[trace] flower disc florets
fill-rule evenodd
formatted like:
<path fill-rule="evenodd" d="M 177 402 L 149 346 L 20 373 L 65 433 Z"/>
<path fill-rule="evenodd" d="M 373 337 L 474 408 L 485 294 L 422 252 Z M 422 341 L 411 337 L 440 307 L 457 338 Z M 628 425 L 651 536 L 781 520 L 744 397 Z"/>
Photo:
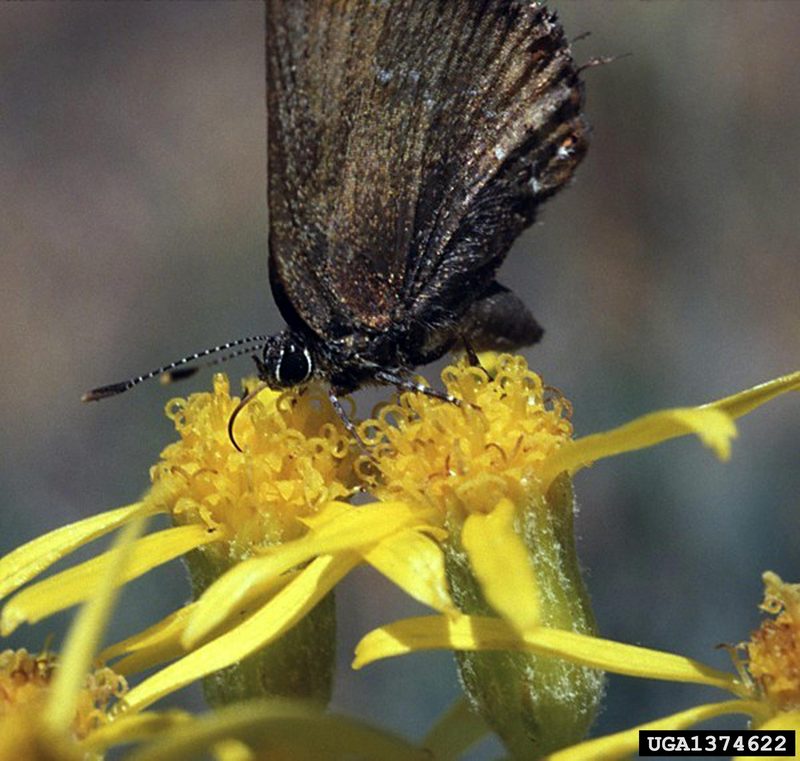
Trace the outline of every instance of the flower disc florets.
<path fill-rule="evenodd" d="M 45 653 L 35 656 L 23 649 L 0 651 L 0 734 L 4 731 L 3 726 L 6 721 L 12 724 L 21 720 L 34 719 L 42 712 L 57 664 L 57 659 L 53 654 Z M 72 725 L 72 734 L 75 740 L 85 739 L 90 733 L 109 722 L 111 704 L 121 699 L 127 690 L 126 680 L 108 668 L 100 668 L 89 674 L 78 698 L 77 709 Z"/>
<path fill-rule="evenodd" d="M 446 368 L 442 376 L 449 393 L 462 400 L 462 405 L 447 404 L 419 393 L 404 393 L 398 403 L 382 407 L 376 418 L 363 423 L 362 430 L 369 442 L 374 442 L 380 475 L 373 489 L 380 497 L 405 499 L 412 503 L 441 508 L 460 515 L 486 511 L 507 497 L 516 505 L 528 499 L 539 487 L 538 467 L 571 436 L 570 406 L 557 392 L 547 388 L 520 356 L 499 355 L 492 377 L 482 368 L 470 366 L 464 361 Z"/>
<path fill-rule="evenodd" d="M 780 711 L 800 711 L 800 584 L 785 584 L 775 573 L 765 573 L 764 577 L 766 588 L 762 610 L 774 616 L 764 621 L 745 646 L 748 658 L 747 669 L 766 698 Z"/>
<path fill-rule="evenodd" d="M 163 450 L 160 462 L 151 469 L 153 488 L 150 498 L 165 503 L 176 524 L 205 523 L 210 529 L 221 530 L 239 558 L 254 549 L 295 538 L 305 530 L 298 519 L 315 513 L 328 501 L 350 495 L 355 485 L 349 439 L 326 399 L 310 391 L 278 393 L 266 388 L 237 415 L 234 430 L 236 441 L 242 451 L 237 450 L 228 434 L 228 423 L 240 400 L 230 395 L 228 378 L 220 373 L 214 377 L 214 392 L 193 394 L 187 399 L 172 399 L 167 406 L 167 414 L 174 422 L 181 439 Z"/>

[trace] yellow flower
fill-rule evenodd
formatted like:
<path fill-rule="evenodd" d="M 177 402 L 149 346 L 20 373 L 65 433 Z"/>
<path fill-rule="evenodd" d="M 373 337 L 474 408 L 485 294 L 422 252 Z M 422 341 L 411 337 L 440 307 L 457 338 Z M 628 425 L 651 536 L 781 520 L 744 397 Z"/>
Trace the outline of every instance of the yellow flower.
<path fill-rule="evenodd" d="M 356 485 L 348 436 L 326 398 L 315 396 L 313 391 L 280 393 L 265 388 L 234 420 L 237 447 L 232 446 L 230 425 L 239 400 L 230 396 L 227 379 L 219 374 L 214 380 L 214 394 L 195 394 L 187 400 L 173 400 L 166 409 L 181 438 L 162 452 L 161 460 L 151 471 L 152 488 L 145 501 L 162 505 L 171 515 L 174 524 L 191 530 L 200 527 L 219 538 L 187 554 L 186 559 L 196 599 L 229 568 L 259 552 L 303 536 L 307 530 L 303 520 L 312 517 L 325 507 L 350 496 Z M 256 655 L 206 679 L 204 684 L 206 697 L 212 704 L 223 704 L 257 695 L 304 697 L 327 703 L 331 695 L 335 647 L 335 615 L 333 595 L 322 596 L 313 612 L 300 618 L 282 638 Z"/>
<path fill-rule="evenodd" d="M 236 440 L 244 451 L 238 451 L 231 443 L 227 426 L 239 400 L 230 396 L 227 379 L 219 374 L 214 380 L 214 393 L 194 394 L 187 400 L 172 400 L 167 406 L 167 415 L 173 420 L 181 439 L 165 449 L 158 464 L 151 469 L 152 488 L 141 502 L 78 522 L 29 543 L 0 561 L 0 597 L 10 593 L 70 552 L 137 516 L 168 512 L 174 525 L 137 541 L 121 582 L 127 582 L 180 555 L 187 558 L 196 597 L 228 568 L 262 550 L 303 535 L 307 528 L 303 521 L 351 494 L 356 485 L 348 437 L 328 402 L 310 393 L 276 393 L 265 389 L 236 419 Z M 315 669 L 305 662 L 283 674 L 290 686 L 266 683 L 278 674 L 272 663 L 249 663 L 250 672 L 234 681 L 248 694 L 255 680 L 267 691 L 294 692 L 325 700 L 331 688 L 333 621 L 333 598 L 322 601 L 314 621 L 304 621 L 282 647 L 311 649 L 323 631 L 328 633 L 328 643 L 318 642 Z M 101 555 L 22 590 L 7 603 L 0 618 L 1 633 L 8 634 L 23 622 L 31 623 L 84 600 L 106 556 Z M 183 653 L 176 624 L 186 618 L 184 610 L 169 621 L 172 638 L 133 663 L 124 662 L 123 669 L 142 668 Z M 224 683 L 207 684 L 210 699 L 223 701 L 241 697 Z M 304 617 L 283 615 L 273 639 Z M 289 580 L 275 579 L 269 594 Z M 335 580 L 314 599 L 319 603 Z"/>
<path fill-rule="evenodd" d="M 0 652 L 0 759 L 25 758 L 37 759 L 46 756 L 49 733 L 40 718 L 47 705 L 47 700 L 58 660 L 52 652 L 33 655 L 23 649 Z M 67 745 L 65 757 L 81 758 L 79 746 L 91 733 L 110 722 L 110 703 L 121 699 L 128 688 L 125 680 L 106 667 L 89 672 L 84 684 L 78 687 L 76 707 L 68 732 L 69 738 L 74 742 Z"/>
<path fill-rule="evenodd" d="M 465 409 L 435 404 L 420 395 L 406 395 L 369 424 L 373 442 L 378 442 L 378 475 L 372 492 L 381 498 L 398 500 L 420 510 L 435 511 L 448 534 L 442 542 L 448 586 L 460 612 L 476 617 L 498 615 L 523 637 L 540 625 L 582 634 L 595 634 L 594 622 L 576 555 L 572 522 L 574 507 L 569 475 L 592 461 L 689 432 L 695 433 L 725 459 L 736 431 L 731 417 L 780 389 L 799 386 L 798 375 L 707 407 L 674 409 L 656 413 L 609 432 L 573 440 L 569 403 L 531 372 L 520 357 L 493 357 L 493 378 L 481 370 L 463 365 L 446 370 L 443 376 L 449 392 L 469 403 Z M 602 695 L 601 675 L 560 659 L 513 649 L 456 648 L 461 682 L 469 699 L 516 758 L 536 757 L 576 741 L 587 732 Z M 415 642 L 413 633 L 404 629 L 405 642 Z"/>
<path fill-rule="evenodd" d="M 765 596 L 761 609 L 776 618 L 765 619 L 761 626 L 742 647 L 745 651 L 746 659 L 744 665 L 753 681 L 753 686 L 759 697 L 771 707 L 770 714 L 795 712 L 800 720 L 800 584 L 784 584 L 776 574 L 769 572 L 764 574 Z"/>
<path fill-rule="evenodd" d="M 69 633 L 62 656 L 46 653 L 35 656 L 24 650 L 0 652 L 0 760 L 5 761 L 86 761 L 99 758 L 104 750 L 117 743 L 150 737 L 156 732 L 183 720 L 178 711 L 167 714 L 119 714 L 127 688 L 126 680 L 108 667 L 90 668 L 91 661 L 117 593 L 117 578 L 127 559 L 132 543 L 142 528 L 142 521 L 134 521 L 125 529 L 115 547 L 108 555 L 104 573 L 94 587 L 91 601 L 84 606 Z"/>
<path fill-rule="evenodd" d="M 446 531 L 441 543 L 447 584 L 459 612 L 476 615 L 500 614 L 521 634 L 542 624 L 592 634 L 596 629 L 575 553 L 572 521 L 574 509 L 570 479 L 565 475 L 553 480 L 542 476 L 548 461 L 572 439 L 569 405 L 556 390 L 546 388 L 520 357 L 501 356 L 494 362 L 493 377 L 481 369 L 464 364 L 446 369 L 443 377 L 450 393 L 466 402 L 464 408 L 433 403 L 423 396 L 406 394 L 365 426 L 377 445 L 377 473 L 372 492 L 384 500 L 396 500 L 435 515 L 437 524 Z M 501 737 L 512 756 L 526 759 L 584 736 L 593 719 L 602 693 L 602 675 L 557 659 L 534 658 L 520 653 L 458 653 L 457 658 L 461 682 L 473 706 Z"/>

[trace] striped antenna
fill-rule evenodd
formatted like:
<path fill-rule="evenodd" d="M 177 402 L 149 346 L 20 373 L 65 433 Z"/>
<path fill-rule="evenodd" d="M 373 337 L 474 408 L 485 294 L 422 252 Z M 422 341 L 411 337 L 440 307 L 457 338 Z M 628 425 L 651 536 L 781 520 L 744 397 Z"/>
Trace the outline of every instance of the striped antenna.
<path fill-rule="evenodd" d="M 218 364 L 240 355 L 258 351 L 269 338 L 265 336 L 253 336 L 228 342 L 193 354 L 149 372 L 129 379 L 125 381 L 96 388 L 84 393 L 80 400 L 84 402 L 95 401 L 120 394 L 143 382 L 159 376 L 164 376 L 168 382 L 189 377 L 195 373 L 200 367 L 187 368 L 186 365 L 208 356 L 238 347 L 245 347 L 232 352 L 207 364 L 211 365 Z"/>
<path fill-rule="evenodd" d="M 185 379 L 192 376 L 200 370 L 218 365 L 240 356 L 253 354 L 266 346 L 266 340 L 259 343 L 254 343 L 244 347 L 223 355 L 212 360 L 195 366 L 177 368 L 162 374 L 159 379 L 163 385 L 167 385 L 173 382 Z"/>

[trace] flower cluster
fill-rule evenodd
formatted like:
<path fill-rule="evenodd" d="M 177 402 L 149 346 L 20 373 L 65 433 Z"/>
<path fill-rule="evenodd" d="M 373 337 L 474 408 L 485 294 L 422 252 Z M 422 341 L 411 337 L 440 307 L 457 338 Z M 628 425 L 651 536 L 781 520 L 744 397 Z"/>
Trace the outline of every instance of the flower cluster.
<path fill-rule="evenodd" d="M 370 566 L 434 613 L 388 624 L 367 634 L 356 648 L 356 669 L 375 660 L 433 648 L 454 650 L 469 710 L 455 709 L 422 744 L 430 751 L 455 734 L 474 739 L 486 726 L 500 737 L 512 757 L 618 757 L 632 751 L 632 731 L 559 750 L 584 739 L 603 695 L 602 671 L 709 685 L 732 693 L 735 699 L 699 707 L 662 721 L 674 729 L 726 712 L 747 712 L 759 726 L 796 716 L 800 681 L 797 651 L 798 592 L 773 576 L 766 577 L 768 608 L 776 617 L 749 642 L 736 674 L 724 673 L 684 657 L 599 639 L 574 545 L 572 474 L 598 460 L 692 433 L 725 460 L 736 432 L 734 419 L 787 391 L 800 389 L 800 372 L 706 405 L 659 411 L 603 433 L 574 438 L 569 401 L 530 370 L 520 357 L 485 355 L 482 362 L 491 372 L 462 361 L 444 370 L 443 383 L 460 404 L 449 404 L 420 393 L 404 393 L 358 427 L 369 453 L 356 446 L 322 394 L 311 388 L 283 393 L 264 390 L 230 422 L 240 404 L 223 375 L 215 375 L 213 391 L 170 402 L 166 409 L 179 435 L 151 470 L 152 486 L 142 500 L 46 534 L 0 560 L 0 596 L 10 596 L 0 615 L 0 629 L 5 633 L 79 603 L 89 612 L 119 586 L 180 555 L 187 560 L 194 591 L 192 602 L 161 621 L 100 652 L 100 662 L 114 662 L 114 678 L 94 677 L 117 701 L 113 712 L 95 695 L 88 714 L 77 707 L 101 626 L 88 627 L 75 651 L 68 723 L 77 757 L 92 747 L 90 738 L 129 737 L 101 726 L 112 713 L 148 726 L 140 739 L 166 728 L 182 754 L 193 743 L 219 743 L 219 758 L 250 758 L 243 749 L 269 725 L 273 739 L 300 722 L 309 732 L 297 742 L 323 737 L 348 752 L 381 747 L 381 757 L 417 757 L 423 750 L 341 717 L 318 713 L 331 693 L 336 639 L 333 594 L 336 584 L 358 565 Z M 154 702 L 197 679 L 205 679 L 206 695 L 214 706 L 256 699 L 245 712 L 219 711 L 190 728 L 145 710 Z M 172 524 L 42 580 L 33 580 L 64 556 L 97 537 L 157 513 L 168 513 Z M 35 684 L 52 662 L 7 655 Z M 290 754 L 294 741 L 275 741 L 275 747 Z M 135 680 L 123 698 L 123 677 Z M 109 563 L 119 564 L 109 582 Z M 145 679 L 135 675 L 159 667 Z"/>

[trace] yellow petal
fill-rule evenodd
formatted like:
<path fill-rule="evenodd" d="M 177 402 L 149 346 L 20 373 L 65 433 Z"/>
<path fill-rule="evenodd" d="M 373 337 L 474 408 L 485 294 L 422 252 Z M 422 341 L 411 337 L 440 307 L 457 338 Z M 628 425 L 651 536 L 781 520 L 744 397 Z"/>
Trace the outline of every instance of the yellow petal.
<path fill-rule="evenodd" d="M 0 598 L 3 598 L 79 547 L 114 530 L 135 516 L 155 513 L 150 504 L 140 502 L 131 505 L 106 512 L 59 528 L 29 542 L 0 559 Z"/>
<path fill-rule="evenodd" d="M 112 665 L 115 673 L 126 675 L 140 673 L 152 667 L 184 655 L 190 649 L 183 644 L 183 637 L 187 624 L 197 607 L 197 601 L 184 606 L 152 626 L 104 650 L 98 657 L 98 661 L 105 662 L 120 655 L 126 655 Z M 245 617 L 261 605 L 248 603 L 236 609 L 235 614 L 230 620 L 225 622 L 228 628 L 239 623 Z M 273 591 L 283 587 L 295 577 L 296 573 L 288 573 L 275 580 Z"/>
<path fill-rule="evenodd" d="M 275 549 L 270 548 L 269 552 L 278 552 L 291 545 L 295 545 L 299 563 L 316 554 L 333 554 L 338 551 L 355 549 L 373 544 L 387 536 L 407 527 L 420 525 L 424 520 L 420 510 L 414 510 L 405 503 L 396 501 L 385 501 L 358 506 L 346 505 L 347 509 L 338 509 L 333 518 L 331 512 L 326 513 L 326 521 L 320 522 L 305 521 L 313 525 L 313 530 L 300 539 Z"/>
<path fill-rule="evenodd" d="M 655 721 L 649 722 L 621 732 L 586 741 L 543 757 L 543 761 L 579 761 L 601 759 L 608 761 L 629 757 L 638 753 L 639 743 L 639 731 L 644 730 L 681 730 L 707 720 L 723 715 L 739 713 L 750 714 L 755 704 L 738 700 L 734 700 L 698 706 Z"/>
<path fill-rule="evenodd" d="M 347 504 L 345 511 L 341 504 L 332 509 L 336 517 L 317 524 L 317 528 L 299 539 L 269 548 L 264 555 L 238 564 L 228 571 L 209 587 L 198 600 L 199 604 L 184 633 L 184 644 L 191 647 L 216 628 L 240 607 L 255 599 L 261 598 L 273 588 L 277 578 L 287 571 L 320 555 L 335 554 L 368 546 L 411 525 L 418 524 L 420 519 L 405 503 L 386 502 L 354 507 Z"/>
<path fill-rule="evenodd" d="M 354 555 L 324 556 L 316 559 L 260 609 L 238 626 L 216 638 L 163 669 L 131 690 L 124 700 L 131 710 L 140 710 L 166 695 L 209 674 L 239 661 L 268 644 L 292 626 L 318 603 L 361 559 Z"/>
<path fill-rule="evenodd" d="M 304 516 L 299 516 L 298 520 L 310 528 L 316 531 L 326 524 L 337 521 L 342 516 L 352 511 L 354 505 L 336 500 L 326 504 L 318 513 Z"/>
<path fill-rule="evenodd" d="M 430 607 L 444 613 L 453 614 L 458 611 L 450 597 L 444 567 L 444 555 L 439 545 L 429 537 L 414 529 L 407 529 L 385 539 L 364 553 L 364 560 L 415 599 Z"/>
<path fill-rule="evenodd" d="M 151 711 L 137 714 L 129 713 L 119 715 L 111 722 L 93 730 L 81 744 L 81 747 L 94 753 L 101 753 L 108 748 L 119 744 L 145 740 L 158 737 L 165 732 L 191 720 L 191 715 L 181 710 L 170 710 L 162 712 Z"/>
<path fill-rule="evenodd" d="M 539 602 L 538 587 L 533 567 L 524 543 L 515 528 L 516 508 L 510 500 L 503 498 L 489 514 L 472 513 L 465 520 L 461 536 L 463 547 L 469 557 L 471 567 L 488 602 L 496 612 L 521 633 L 537 626 L 539 622 Z"/>
<path fill-rule="evenodd" d="M 150 627 L 105 649 L 99 654 L 98 659 L 103 664 L 122 655 L 126 656 L 113 665 L 114 672 L 125 676 L 143 671 L 153 666 L 179 656 L 185 652 L 180 640 L 187 621 L 197 603 L 189 603 Z"/>
<path fill-rule="evenodd" d="M 491 732 L 479 715 L 473 712 L 466 698 L 460 698 L 437 721 L 423 740 L 422 745 L 436 761 L 456 761 L 473 745 Z"/>
<path fill-rule="evenodd" d="M 737 692 L 740 688 L 733 676 L 682 656 L 561 630 L 541 627 L 520 635 L 501 619 L 465 615 L 455 620 L 439 616 L 430 616 L 402 620 L 369 632 L 358 644 L 353 665 L 356 669 L 376 660 L 428 649 L 448 649 L 474 651 L 489 650 L 529 651 L 540 655 L 555 656 L 582 665 L 628 676 L 703 684 Z"/>
<path fill-rule="evenodd" d="M 703 406 L 701 408 L 713 408 L 724 412 L 734 418 L 740 417 L 778 396 L 789 391 L 800 391 L 800 371 L 761 384 L 749 389 Z"/>
<path fill-rule="evenodd" d="M 44 717 L 50 729 L 57 735 L 66 736 L 75 716 L 81 688 L 84 684 L 120 587 L 123 583 L 124 573 L 130 562 L 137 537 L 142 533 L 146 524 L 145 517 L 140 517 L 123 528 L 110 551 L 104 554 L 90 600 L 79 612 L 67 635 L 63 650 L 47 700 Z"/>
<path fill-rule="evenodd" d="M 593 434 L 566 442 L 549 457 L 542 466 L 541 478 L 545 489 L 560 472 L 572 473 L 600 459 L 653 446 L 669 439 L 689 434 L 696 434 L 705 445 L 713 449 L 719 458 L 725 460 L 730 456 L 730 440 L 736 436 L 736 428 L 729 414 L 711 407 L 701 408 L 677 408 L 651 413 L 619 427 L 603 433 Z"/>
<path fill-rule="evenodd" d="M 23 622 L 34 623 L 47 616 L 88 599 L 94 595 L 99 580 L 102 580 L 108 553 L 104 553 L 79 565 L 52 576 L 18 593 L 5 605 L 0 618 L 0 631 L 7 636 Z M 146 573 L 153 568 L 202 545 L 219 539 L 221 534 L 199 525 L 190 525 L 169 529 L 147 536 L 136 542 L 132 549 L 130 562 L 126 564 L 118 583 L 123 584 Z"/>
<path fill-rule="evenodd" d="M 276 590 L 290 580 L 289 573 L 285 566 L 292 558 L 278 554 L 265 557 L 253 558 L 242 562 L 230 569 L 207 589 L 195 604 L 181 636 L 182 647 L 187 650 L 192 648 L 225 625 L 226 621 L 238 618 L 242 609 L 267 598 Z"/>
<path fill-rule="evenodd" d="M 542 479 L 546 488 L 559 473 L 564 471 L 573 472 L 599 459 L 651 446 L 681 435 L 695 434 L 723 460 L 729 457 L 731 439 L 737 434 L 731 420 L 742 416 L 783 393 L 800 390 L 800 372 L 795 372 L 717 401 L 696 407 L 666 410 L 646 415 L 611 431 L 588 436 L 565 443 L 543 464 Z"/>
<path fill-rule="evenodd" d="M 317 706 L 287 700 L 248 701 L 218 710 L 177 729 L 149 746 L 134 752 L 127 757 L 128 761 L 186 761 L 193 758 L 206 758 L 209 748 L 225 739 L 234 738 L 258 749 L 258 758 L 272 757 L 271 751 L 281 758 L 291 758 L 295 761 L 348 758 L 377 759 L 384 761 L 430 761 L 429 754 L 396 736 L 356 720 L 320 711 Z"/>

